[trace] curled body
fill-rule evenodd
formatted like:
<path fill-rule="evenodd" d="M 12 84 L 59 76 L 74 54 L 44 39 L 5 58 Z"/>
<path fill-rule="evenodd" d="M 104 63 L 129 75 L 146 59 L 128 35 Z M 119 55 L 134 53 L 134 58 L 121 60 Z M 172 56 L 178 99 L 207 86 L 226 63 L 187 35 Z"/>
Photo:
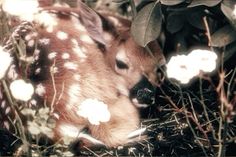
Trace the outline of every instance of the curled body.
<path fill-rule="evenodd" d="M 23 22 L 23 27 L 18 26 L 15 31 L 23 40 L 26 46 L 26 60 L 31 59 L 27 72 L 27 79 L 34 85 L 35 89 L 34 94 L 29 102 L 33 101 L 35 106 L 42 106 L 45 101 L 50 110 L 50 112 L 56 121 L 56 125 L 53 131 L 53 139 L 58 140 L 67 137 L 74 139 L 78 138 L 83 128 L 88 128 L 92 137 L 98 140 L 103 144 L 109 147 L 121 145 L 137 140 L 129 138 L 129 134 L 138 129 L 140 124 L 139 114 L 137 109 L 129 98 L 129 90 L 145 76 L 151 81 L 155 82 L 155 70 L 158 64 L 162 64 L 162 58 L 160 49 L 157 44 L 151 44 L 151 48 L 156 50 L 154 54 L 157 58 L 152 57 L 142 48 L 135 43 L 129 33 L 130 21 L 122 18 L 106 14 L 100 14 L 95 12 L 80 2 L 78 8 L 56 7 L 50 6 L 42 8 L 32 22 Z M 89 116 L 82 113 L 82 106 L 91 105 L 87 102 L 98 104 L 105 106 L 107 116 L 105 119 L 92 121 Z M 16 76 L 8 78 L 12 81 L 21 78 L 22 70 L 17 61 L 14 62 Z M 99 114 L 91 108 L 89 114 Z M 70 133 L 71 129 L 74 130 L 75 134 Z M 17 59 L 12 52 L 13 58 Z"/>

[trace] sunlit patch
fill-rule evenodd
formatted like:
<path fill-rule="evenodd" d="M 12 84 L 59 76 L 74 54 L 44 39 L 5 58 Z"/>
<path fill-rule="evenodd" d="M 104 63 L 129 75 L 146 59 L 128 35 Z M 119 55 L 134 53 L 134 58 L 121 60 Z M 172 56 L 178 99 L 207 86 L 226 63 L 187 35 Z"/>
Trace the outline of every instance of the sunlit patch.
<path fill-rule="evenodd" d="M 77 115 L 78 113 L 78 115 L 88 119 L 91 124 L 95 125 L 99 125 L 101 121 L 102 122 L 107 122 L 109 121 L 111 116 L 109 110 L 108 111 L 108 106 L 104 103 L 103 102 L 96 99 L 87 99 L 81 103 L 78 107 Z"/>
<path fill-rule="evenodd" d="M 216 64 L 217 56 L 214 52 L 206 50 L 194 50 L 187 55 L 179 55 L 171 57 L 171 58 L 167 65 L 167 76 L 170 78 L 174 78 L 184 84 L 187 84 L 193 77 L 198 75 L 201 72 L 199 71 L 207 72 L 211 72 L 216 68 Z"/>
<path fill-rule="evenodd" d="M 46 90 L 44 86 L 40 83 L 40 84 L 37 85 L 35 91 L 36 94 L 40 96 L 43 96 L 46 92 Z"/>
<path fill-rule="evenodd" d="M 18 80 L 13 81 L 10 85 L 10 90 L 12 94 L 13 97 L 18 100 L 26 101 L 30 100 L 34 92 L 34 88 L 32 84 L 28 83 L 27 83 L 23 80 L 20 79 Z M 24 92 L 21 91 L 23 90 Z"/>
<path fill-rule="evenodd" d="M 25 37 L 25 40 L 28 41 L 35 37 L 37 37 L 38 33 L 34 32 L 34 33 L 27 34 Z"/>
<path fill-rule="evenodd" d="M 75 73 L 74 78 L 76 81 L 80 81 L 81 76 L 78 74 L 76 74 Z"/>
<path fill-rule="evenodd" d="M 93 44 L 95 42 L 86 34 L 84 34 L 80 36 L 80 40 L 88 44 Z"/>
<path fill-rule="evenodd" d="M 57 52 L 52 52 L 48 54 L 48 58 L 52 60 L 53 59 L 57 56 Z"/>
<path fill-rule="evenodd" d="M 70 86 L 68 91 L 69 99 L 67 106 L 67 109 L 71 109 L 73 106 L 74 105 L 78 102 L 78 95 L 80 94 L 81 90 L 80 85 L 78 84 L 74 84 Z"/>
<path fill-rule="evenodd" d="M 79 58 L 83 59 L 87 58 L 86 54 L 85 54 L 79 46 L 79 45 L 76 39 L 71 39 L 72 45 L 73 43 L 73 49 L 72 47 L 73 52 L 77 54 Z"/>
<path fill-rule="evenodd" d="M 36 42 L 32 39 L 28 41 L 27 46 L 32 47 L 33 47 L 35 43 Z"/>
<path fill-rule="evenodd" d="M 12 15 L 17 16 L 22 20 L 31 21 L 33 21 L 34 17 L 34 14 L 38 12 L 38 5 L 39 5 L 37 0 L 4 0 L 2 6 L 4 11 Z"/>
<path fill-rule="evenodd" d="M 54 29 L 54 27 L 58 25 L 57 17 L 54 15 L 46 12 L 42 12 L 38 14 L 37 13 L 34 17 L 34 20 L 38 23 L 44 26 L 45 27 L 47 32 L 52 33 Z"/>
<path fill-rule="evenodd" d="M 40 135 L 38 134 L 42 133 L 49 137 L 50 138 L 52 138 L 54 136 L 54 132 L 53 131 L 51 127 L 50 129 L 47 125 L 47 123 L 43 123 L 39 124 L 38 123 L 33 121 L 34 122 L 28 121 L 27 120 L 28 130 L 32 135 Z"/>
<path fill-rule="evenodd" d="M 9 67 L 12 62 L 12 56 L 11 58 L 10 53 L 8 53 L 2 49 L 4 48 L 0 46 L 0 79 L 2 79 L 5 75 Z"/>
<path fill-rule="evenodd" d="M 50 39 L 46 38 L 41 38 L 40 40 L 39 38 L 39 43 L 44 44 L 42 45 L 46 45 L 50 44 Z"/>
<path fill-rule="evenodd" d="M 64 65 L 64 67 L 70 70 L 77 70 L 78 66 L 78 65 L 72 62 L 65 62 Z"/>
<path fill-rule="evenodd" d="M 60 31 L 59 30 L 56 34 L 57 38 L 61 40 L 65 40 L 68 39 L 68 34 L 64 32 Z"/>
<path fill-rule="evenodd" d="M 59 130 L 61 134 L 61 135 L 73 138 L 79 137 L 78 136 L 80 132 L 80 130 L 76 127 L 72 125 L 66 124 L 61 125 L 59 126 Z"/>
<path fill-rule="evenodd" d="M 62 59 L 69 59 L 70 58 L 70 54 L 68 53 L 63 53 L 62 55 Z"/>

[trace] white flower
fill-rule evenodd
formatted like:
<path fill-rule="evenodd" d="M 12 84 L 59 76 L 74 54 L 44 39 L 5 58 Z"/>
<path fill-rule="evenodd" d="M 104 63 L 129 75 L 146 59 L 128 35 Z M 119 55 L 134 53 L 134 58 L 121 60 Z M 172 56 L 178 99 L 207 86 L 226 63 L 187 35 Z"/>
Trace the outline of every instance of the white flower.
<path fill-rule="evenodd" d="M 5 52 L 1 46 L 0 47 L 0 79 L 1 79 L 5 76 L 6 72 L 10 65 L 12 61 L 12 59 L 9 53 Z"/>
<path fill-rule="evenodd" d="M 86 100 L 82 102 L 78 108 L 77 114 L 80 116 L 81 116 L 88 119 L 91 124 L 95 125 L 99 125 L 101 121 L 102 122 L 107 122 L 109 121 L 111 116 L 109 110 L 108 111 L 108 106 L 102 102 L 95 99 L 86 99 Z"/>
<path fill-rule="evenodd" d="M 41 133 L 47 135 L 49 138 L 53 138 L 54 134 L 52 129 L 47 126 L 46 123 L 37 124 L 35 121 L 31 122 L 32 121 L 28 121 L 27 124 L 28 124 L 28 128 L 29 132 L 33 135 L 39 135 Z"/>
<path fill-rule="evenodd" d="M 174 78 L 184 84 L 187 84 L 193 77 L 197 76 L 200 72 L 200 71 L 205 72 L 211 72 L 216 68 L 216 64 L 217 56 L 214 52 L 206 50 L 197 49 L 195 50 L 194 50 L 187 55 L 181 55 L 173 56 L 170 60 L 167 65 L 167 76 L 170 78 Z"/>
<path fill-rule="evenodd" d="M 28 83 L 27 84 L 24 80 L 20 79 L 18 80 L 13 81 L 10 85 L 10 89 L 12 94 L 15 99 L 19 100 L 26 101 L 30 100 L 34 92 L 34 88 L 32 84 Z"/>
<path fill-rule="evenodd" d="M 186 84 L 190 81 L 191 78 L 199 73 L 199 71 L 194 63 L 191 62 L 187 56 L 183 55 L 176 55 L 178 56 L 173 56 L 170 60 L 167 65 L 167 76 L 170 78 L 174 78 L 180 81 L 181 83 Z"/>
<path fill-rule="evenodd" d="M 217 56 L 214 52 L 208 50 L 204 50 L 196 49 L 198 50 L 193 50 L 188 56 L 192 62 L 195 62 L 199 69 L 204 72 L 211 72 L 216 68 L 216 64 Z"/>
<path fill-rule="evenodd" d="M 64 32 L 60 31 L 59 30 L 56 34 L 57 38 L 62 40 L 66 40 L 68 38 L 68 34 Z"/>
<path fill-rule="evenodd" d="M 34 13 L 38 12 L 38 5 L 39 5 L 37 0 L 4 0 L 2 6 L 4 11 L 12 15 L 17 16 L 21 19 L 23 20 L 32 21 L 34 17 Z"/>

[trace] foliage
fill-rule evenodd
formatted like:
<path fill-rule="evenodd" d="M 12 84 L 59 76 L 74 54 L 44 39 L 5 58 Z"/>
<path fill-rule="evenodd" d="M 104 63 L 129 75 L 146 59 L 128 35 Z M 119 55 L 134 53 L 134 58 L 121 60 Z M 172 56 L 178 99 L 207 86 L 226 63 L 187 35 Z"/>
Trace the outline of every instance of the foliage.
<path fill-rule="evenodd" d="M 235 1 L 233 0 L 171 0 L 150 0 L 146 1 L 142 1 L 139 8 L 140 10 L 137 15 L 134 19 L 132 26 L 132 34 L 137 43 L 142 46 L 146 46 L 149 42 L 154 40 L 156 36 L 163 43 L 164 53 L 174 52 L 179 52 L 184 53 L 187 49 L 192 48 L 198 46 L 211 46 L 216 49 L 225 48 L 224 58 L 226 60 L 233 56 L 234 51 L 234 47 L 236 39 L 235 23 L 236 19 L 235 12 Z M 163 34 L 165 37 L 163 40 Z M 141 32 L 143 33 L 136 33 Z"/>
<path fill-rule="evenodd" d="M 202 47 L 214 50 L 218 55 L 218 71 L 212 74 L 200 74 L 199 79 L 195 79 L 188 85 L 183 86 L 165 77 L 159 86 L 154 89 L 145 83 L 143 86 L 135 87 L 134 96 L 136 92 L 137 99 L 149 105 L 147 108 L 141 109 L 142 126 L 147 128 L 147 140 L 134 144 L 109 149 L 103 147 L 99 149 L 88 149 L 78 150 L 78 143 L 72 143 L 64 145 L 55 143 L 40 133 L 45 133 L 50 135 L 51 130 L 54 126 L 54 122 L 49 115 L 48 108 L 34 109 L 26 107 L 29 104 L 18 104 L 11 96 L 8 89 L 9 83 L 7 80 L 1 80 L 0 87 L 0 96 L 3 88 L 7 94 L 13 108 L 21 114 L 27 115 L 29 119 L 28 124 L 31 128 L 31 133 L 24 134 L 23 120 L 17 114 L 16 121 L 16 132 L 12 134 L 4 130 L 0 129 L 0 141 L 7 141 L 0 144 L 0 155 L 13 155 L 20 156 L 24 154 L 31 156 L 43 156 L 47 155 L 62 156 L 81 155 L 120 156 L 136 156 L 140 155 L 149 156 L 153 155 L 158 156 L 216 156 L 235 155 L 234 150 L 236 135 L 236 122 L 235 113 L 236 97 L 235 93 L 236 83 L 235 79 L 236 71 L 234 58 L 236 50 L 236 4 L 235 0 L 142 0 L 135 8 L 134 0 L 113 0 L 112 2 L 119 4 L 115 9 L 116 11 L 122 7 L 121 12 L 124 16 L 133 17 L 131 32 L 137 43 L 144 47 L 148 47 L 148 43 L 157 39 L 160 43 L 167 60 L 173 53 L 178 54 L 185 54 L 197 47 Z M 25 54 L 24 45 L 20 44 L 15 46 L 19 55 Z M 4 28 L 0 33 L 3 34 L 9 33 L 9 28 L 4 24 Z M 159 69 L 161 73 L 165 73 L 165 68 Z M 27 63 L 19 63 L 23 66 L 27 68 Z M 96 3 L 89 0 L 85 1 L 87 3 Z"/>

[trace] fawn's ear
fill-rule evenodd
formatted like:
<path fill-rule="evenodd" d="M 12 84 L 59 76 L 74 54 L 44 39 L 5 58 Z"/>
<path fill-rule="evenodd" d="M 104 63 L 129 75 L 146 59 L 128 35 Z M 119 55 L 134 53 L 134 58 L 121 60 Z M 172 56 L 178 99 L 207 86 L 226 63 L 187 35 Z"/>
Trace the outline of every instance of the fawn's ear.
<path fill-rule="evenodd" d="M 98 14 L 93 10 L 81 2 L 78 1 L 78 6 L 80 11 L 80 15 L 81 21 L 85 27 L 88 32 L 89 36 L 94 40 L 101 44 L 106 45 L 105 39 L 104 39 L 103 35 L 103 31 L 102 20 Z"/>

